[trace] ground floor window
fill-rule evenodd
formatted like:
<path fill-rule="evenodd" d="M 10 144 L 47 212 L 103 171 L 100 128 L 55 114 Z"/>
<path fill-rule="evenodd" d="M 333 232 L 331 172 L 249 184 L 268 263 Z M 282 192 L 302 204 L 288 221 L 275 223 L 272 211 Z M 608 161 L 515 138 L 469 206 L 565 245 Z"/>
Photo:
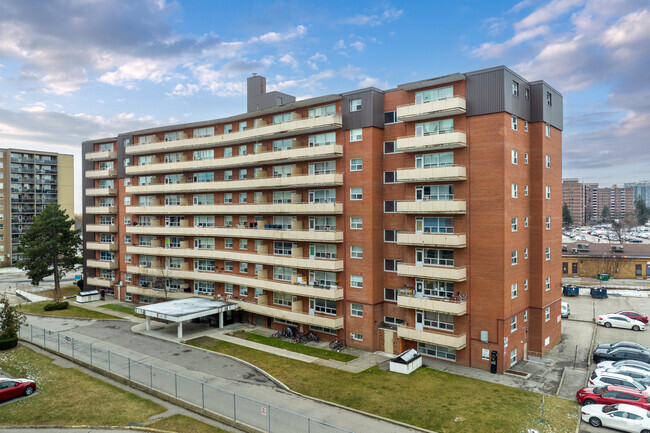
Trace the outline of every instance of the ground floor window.
<path fill-rule="evenodd" d="M 277 323 L 289 326 L 298 327 L 298 324 L 299 323 L 286 320 L 284 319 L 276 318 L 275 317 L 274 322 Z"/>
<path fill-rule="evenodd" d="M 517 361 L 517 349 L 515 349 L 511 351 L 510 358 L 510 366 L 513 366 Z"/>
<path fill-rule="evenodd" d="M 336 336 L 337 334 L 337 330 L 318 326 L 310 326 L 309 328 L 311 331 L 323 333 Z"/>
<path fill-rule="evenodd" d="M 132 297 L 131 293 L 126 293 L 125 296 L 125 301 L 128 302 L 132 302 Z"/>
<path fill-rule="evenodd" d="M 434 345 L 418 342 L 418 352 L 422 354 L 442 359 L 456 361 L 456 351 L 453 349 L 441 346 Z"/>
<path fill-rule="evenodd" d="M 155 298 L 147 296 L 144 296 L 140 295 L 139 298 L 139 302 L 143 304 L 152 304 L 155 302 Z"/>

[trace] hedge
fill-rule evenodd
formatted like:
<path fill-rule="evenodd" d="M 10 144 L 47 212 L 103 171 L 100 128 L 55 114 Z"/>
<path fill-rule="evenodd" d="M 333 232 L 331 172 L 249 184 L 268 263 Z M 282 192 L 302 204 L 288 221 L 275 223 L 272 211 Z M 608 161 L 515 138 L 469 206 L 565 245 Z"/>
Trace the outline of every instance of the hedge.
<path fill-rule="evenodd" d="M 69 302 L 65 301 L 58 303 L 49 303 L 44 306 L 44 311 L 48 311 L 63 310 L 68 308 L 69 306 Z"/>
<path fill-rule="evenodd" d="M 17 346 L 18 340 L 18 338 L 3 338 L 5 339 L 0 339 L 0 350 L 4 350 L 11 349 Z"/>

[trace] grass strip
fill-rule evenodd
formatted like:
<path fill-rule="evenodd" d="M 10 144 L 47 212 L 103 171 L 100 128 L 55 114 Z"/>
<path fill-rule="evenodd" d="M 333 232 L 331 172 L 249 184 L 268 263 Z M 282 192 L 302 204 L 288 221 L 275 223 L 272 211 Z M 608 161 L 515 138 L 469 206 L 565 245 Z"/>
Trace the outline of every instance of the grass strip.
<path fill-rule="evenodd" d="M 358 357 L 352 355 L 314 347 L 300 344 L 295 344 L 290 341 L 268 337 L 254 333 L 249 333 L 245 331 L 238 331 L 231 334 L 234 335 L 233 336 L 254 342 L 274 347 L 285 349 L 289 351 L 312 356 L 322 359 L 330 359 L 342 362 L 348 362 Z"/>
<path fill-rule="evenodd" d="M 542 412 L 542 395 L 532 392 L 426 368 L 422 368 L 409 375 L 393 373 L 374 367 L 357 374 L 285 358 L 208 337 L 190 340 L 190 344 L 233 356 L 251 363 L 264 370 L 297 392 L 442 433 L 481 432 L 519 432 L 531 428 L 546 432 L 565 433 L 574 432 L 579 412 L 579 406 L 576 402 L 546 395 Z M 540 419 L 544 411 L 544 420 Z"/>
<path fill-rule="evenodd" d="M 136 312 L 134 307 L 129 307 L 117 304 L 106 304 L 99 307 L 107 309 L 114 311 L 132 315 L 136 317 L 144 317 L 143 315 L 134 313 Z"/>
<path fill-rule="evenodd" d="M 227 431 L 187 416 L 179 414 L 164 418 L 147 425 L 147 427 L 163 430 L 177 432 L 206 433 L 228 433 Z"/>
<path fill-rule="evenodd" d="M 145 423 L 151 416 L 164 412 L 165 408 L 153 402 L 86 374 L 75 368 L 64 368 L 54 364 L 53 359 L 22 346 L 0 353 L 0 368 L 14 377 L 34 379 L 40 392 L 29 398 L 15 401 L 3 406 L 0 412 L 0 425 L 88 425 L 123 426 L 130 422 Z"/>
<path fill-rule="evenodd" d="M 117 319 L 124 320 L 120 317 L 71 305 L 66 310 L 44 311 L 44 306 L 50 302 L 48 301 L 42 301 L 44 302 L 26 303 L 22 304 L 16 307 L 19 311 L 26 313 L 45 316 L 68 317 L 94 319 Z"/>
<path fill-rule="evenodd" d="M 68 296 L 76 295 L 80 292 L 79 287 L 73 284 L 71 285 L 61 286 L 61 293 L 64 298 Z M 34 294 L 50 298 L 53 298 L 54 294 L 54 289 L 48 289 L 50 290 L 36 291 L 30 292 Z"/>

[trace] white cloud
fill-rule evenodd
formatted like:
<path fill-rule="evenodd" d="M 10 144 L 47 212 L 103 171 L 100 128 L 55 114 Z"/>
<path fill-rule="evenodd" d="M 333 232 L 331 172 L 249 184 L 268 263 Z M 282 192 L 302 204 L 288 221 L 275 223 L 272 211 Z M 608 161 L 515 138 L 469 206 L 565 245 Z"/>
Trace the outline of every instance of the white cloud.
<path fill-rule="evenodd" d="M 359 41 L 355 41 L 355 42 L 349 44 L 350 47 L 355 49 L 360 52 L 364 50 L 366 45 L 363 42 Z"/>
<path fill-rule="evenodd" d="M 347 24 L 365 26 L 365 25 L 372 26 L 377 26 L 394 21 L 400 17 L 403 13 L 403 10 L 399 10 L 394 8 L 384 10 L 381 14 L 361 14 L 348 18 L 342 20 L 342 23 Z"/>
<path fill-rule="evenodd" d="M 389 87 L 386 81 L 381 81 L 381 80 L 377 78 L 376 78 L 363 75 L 362 76 L 358 78 L 362 78 L 362 79 L 358 84 L 359 88 L 374 87 L 376 87 L 380 89 L 385 89 Z"/>
<path fill-rule="evenodd" d="M 257 37 L 253 37 L 248 41 L 255 43 L 255 42 L 272 43 L 282 42 L 296 38 L 305 35 L 307 31 L 306 27 L 302 25 L 298 25 L 298 26 L 286 33 L 273 32 L 269 32 Z"/>
<path fill-rule="evenodd" d="M 290 54 L 286 54 L 281 57 L 277 60 L 281 63 L 291 66 L 293 68 L 297 68 L 298 64 L 297 60 Z"/>
<path fill-rule="evenodd" d="M 318 63 L 321 62 L 323 63 L 328 61 L 327 56 L 319 52 L 318 52 L 311 56 L 307 62 L 310 67 L 315 70 L 319 70 L 319 66 Z"/>
<path fill-rule="evenodd" d="M 345 40 L 341 39 L 339 40 L 338 40 L 334 47 L 334 49 L 341 50 L 346 48 Z"/>
<path fill-rule="evenodd" d="M 180 83 L 175 86 L 171 92 L 164 93 L 168 96 L 181 96 L 179 97 L 192 96 L 200 90 L 199 86 L 194 84 L 189 84 L 185 85 Z"/>

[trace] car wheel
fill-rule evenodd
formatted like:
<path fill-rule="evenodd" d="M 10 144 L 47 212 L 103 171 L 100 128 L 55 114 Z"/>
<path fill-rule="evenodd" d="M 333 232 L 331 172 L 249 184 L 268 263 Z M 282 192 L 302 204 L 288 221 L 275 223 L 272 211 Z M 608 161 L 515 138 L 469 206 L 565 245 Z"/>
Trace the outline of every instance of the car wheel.
<path fill-rule="evenodd" d="M 28 386 L 24 389 L 23 394 L 27 396 L 31 395 L 34 391 L 34 387 L 30 386 Z"/>
<path fill-rule="evenodd" d="M 633 331 L 639 331 L 640 329 L 638 325 L 634 325 L 632 328 Z"/>
<path fill-rule="evenodd" d="M 606 328 L 611 328 L 612 326 L 610 322 L 605 322 L 604 325 Z"/>
<path fill-rule="evenodd" d="M 595 401 L 591 399 L 586 399 L 585 401 L 584 399 L 583 406 L 594 404 L 595 404 Z"/>
<path fill-rule="evenodd" d="M 640 432 L 642 433 L 650 433 L 650 430 L 646 429 L 645 429 Z"/>
<path fill-rule="evenodd" d="M 593 426 L 596 427 L 600 427 L 602 426 L 602 422 L 597 418 L 596 417 L 592 417 L 589 419 L 589 423 Z"/>

